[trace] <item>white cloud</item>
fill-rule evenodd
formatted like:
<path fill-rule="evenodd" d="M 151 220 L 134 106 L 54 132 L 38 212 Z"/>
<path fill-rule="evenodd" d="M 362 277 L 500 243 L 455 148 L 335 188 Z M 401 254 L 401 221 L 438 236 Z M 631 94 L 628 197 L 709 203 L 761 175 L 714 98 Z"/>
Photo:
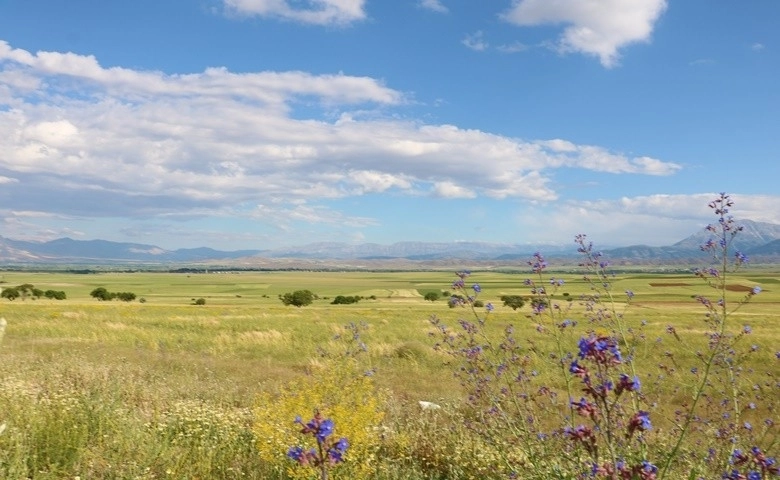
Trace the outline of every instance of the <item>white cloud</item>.
<path fill-rule="evenodd" d="M 566 238 L 572 238 L 577 234 L 586 233 L 598 248 L 619 245 L 641 244 L 655 246 L 670 245 L 685 238 L 715 221 L 716 217 L 707 204 L 718 197 L 718 193 L 700 193 L 696 194 L 664 194 L 586 201 L 566 201 L 548 208 L 542 208 L 523 212 L 523 223 L 544 225 L 544 229 L 532 231 L 530 241 L 551 241 L 557 243 Z M 733 194 L 735 205 L 732 211 L 737 221 L 744 219 L 780 224 L 780 211 L 769 207 L 780 202 L 780 196 Z"/>
<path fill-rule="evenodd" d="M 322 208 L 328 200 L 391 191 L 399 195 L 432 195 L 444 198 L 514 198 L 543 202 L 556 200 L 554 170 L 563 167 L 621 174 L 666 175 L 675 173 L 681 166 L 645 156 L 626 156 L 598 146 L 575 144 L 567 140 L 527 141 L 473 129 L 400 120 L 385 110 L 405 103 L 405 95 L 372 78 L 344 75 L 314 75 L 304 72 L 233 73 L 224 69 L 208 69 L 201 73 L 173 75 L 122 68 L 103 68 L 94 57 L 50 52 L 31 54 L 0 41 L 0 84 L 8 92 L 0 107 L 0 181 L 8 198 L 14 198 L 19 210 L 44 211 L 81 218 L 191 218 L 209 215 L 244 217 L 250 205 L 274 205 L 273 210 L 301 222 L 317 221 L 323 215 L 347 224 L 365 225 L 370 221 Z M 4 78 L 26 78 L 24 82 L 1 83 Z M 295 109 L 305 99 L 306 110 Z"/>
<path fill-rule="evenodd" d="M 440 13 L 448 13 L 448 8 L 439 0 L 420 0 L 419 5 L 423 8 Z"/>
<path fill-rule="evenodd" d="M 589 170 L 619 174 L 626 173 L 661 176 L 671 175 L 682 169 L 681 165 L 644 156 L 640 157 L 628 157 L 624 155 L 612 153 L 602 147 L 587 145 L 576 145 L 568 141 L 557 139 L 539 142 L 539 146 L 548 149 L 554 156 L 549 162 L 562 166 L 577 167 Z"/>
<path fill-rule="evenodd" d="M 754 51 L 761 51 L 765 49 L 765 45 L 757 42 L 751 45 L 751 49 Z"/>
<path fill-rule="evenodd" d="M 477 195 L 471 190 L 462 186 L 456 185 L 455 183 L 448 181 L 444 181 L 440 182 L 435 182 L 433 188 L 434 192 L 437 197 L 448 198 L 473 198 Z"/>
<path fill-rule="evenodd" d="M 460 42 L 468 48 L 475 51 L 484 51 L 489 47 L 489 43 L 484 39 L 484 35 L 482 31 L 478 31 L 468 35 Z"/>
<path fill-rule="evenodd" d="M 363 171 L 351 171 L 348 177 L 357 187 L 352 194 L 357 194 L 383 192 L 395 187 L 406 190 L 412 188 L 412 183 L 403 175 L 396 175 L 375 171 Z"/>
<path fill-rule="evenodd" d="M 292 0 L 224 0 L 225 5 L 229 11 L 242 15 L 280 18 L 307 24 L 322 25 L 344 25 L 365 19 L 366 15 L 364 10 L 365 0 L 310 0 L 303 2 Z"/>
<path fill-rule="evenodd" d="M 561 52 L 579 52 L 599 57 L 601 64 L 608 68 L 616 65 L 619 58 L 619 50 L 632 43 L 649 41 L 655 23 L 666 8 L 667 0 L 514 0 L 511 8 L 502 15 L 503 19 L 515 25 L 528 26 L 547 24 L 566 24 L 557 46 Z"/>

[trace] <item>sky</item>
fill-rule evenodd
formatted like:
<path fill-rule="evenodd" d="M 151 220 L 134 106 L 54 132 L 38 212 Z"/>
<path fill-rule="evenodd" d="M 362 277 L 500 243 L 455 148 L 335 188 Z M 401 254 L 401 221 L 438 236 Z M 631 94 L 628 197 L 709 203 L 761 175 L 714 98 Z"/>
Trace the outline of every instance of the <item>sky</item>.
<path fill-rule="evenodd" d="M 64 237 L 150 244 L 167 249 L 209 247 L 224 250 L 283 248 L 317 242 L 378 243 L 475 241 L 508 244 L 573 244 L 574 235 L 585 234 L 598 245 L 670 245 L 717 219 L 707 205 L 720 191 L 733 195 L 733 217 L 780 224 L 780 1 L 774 0 L 76 0 L 0 0 L 0 237 L 41 242 Z"/>

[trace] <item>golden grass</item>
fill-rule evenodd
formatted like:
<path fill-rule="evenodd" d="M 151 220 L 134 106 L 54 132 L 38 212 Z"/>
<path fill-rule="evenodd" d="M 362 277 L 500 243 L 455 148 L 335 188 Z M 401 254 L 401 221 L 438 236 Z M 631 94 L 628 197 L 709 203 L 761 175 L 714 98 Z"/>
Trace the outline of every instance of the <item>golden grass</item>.
<path fill-rule="evenodd" d="M 443 354 L 433 350 L 429 317 L 435 314 L 451 325 L 470 314 L 462 309 L 449 309 L 445 300 L 425 302 L 420 291 L 449 290 L 453 275 L 447 272 L 340 273 L 312 272 L 273 272 L 196 275 L 149 273 L 84 275 L 4 272 L 1 279 L 9 284 L 55 285 L 67 292 L 68 300 L 0 300 L 0 315 L 9 321 L 0 352 L 0 422 L 8 425 L 0 440 L 0 471 L 8 478 L 191 478 L 266 478 L 275 475 L 260 459 L 253 444 L 251 413 L 259 395 L 268 395 L 326 365 L 317 347 L 336 352 L 342 345 L 333 336 L 344 333 L 344 324 L 366 322 L 369 326 L 361 338 L 368 346 L 367 362 L 377 371 L 374 380 L 377 388 L 387 392 L 395 406 L 387 408 L 397 422 L 414 412 L 418 399 L 456 406 L 464 397 Z M 695 379 L 685 367 L 706 344 L 703 309 L 692 297 L 718 293 L 684 275 L 625 274 L 614 279 L 613 290 L 619 311 L 623 311 L 624 290 L 633 290 L 636 296 L 626 311 L 627 322 L 645 337 L 636 350 L 649 400 L 658 402 L 664 416 L 690 399 L 689 389 Z M 780 339 L 780 289 L 774 289 L 777 272 L 747 272 L 731 278 L 729 284 L 744 287 L 731 300 L 736 303 L 753 284 L 765 290 L 729 317 L 736 332 L 746 323 L 754 328 L 742 345 L 757 348 L 743 359 L 746 368 L 742 383 L 759 385 L 759 391 L 745 394 L 745 402 L 754 395 L 772 396 L 778 389 L 766 375 L 776 363 L 774 353 Z M 512 323 L 520 341 L 533 339 L 542 351 L 554 346 L 538 334 L 527 306 L 517 312 L 501 305 L 501 294 L 528 294 L 521 275 L 477 271 L 471 279 L 484 287 L 479 299 L 496 304 L 486 326 L 494 335 Z M 388 448 L 405 457 L 397 462 L 420 477 L 425 431 L 412 430 Z M 580 320 L 583 333 L 587 328 L 577 296 L 588 289 L 577 274 L 555 275 L 567 281 L 554 299 L 563 302 L 563 291 L 575 298 L 571 318 Z M 307 308 L 284 307 L 276 295 L 301 288 L 309 288 L 322 297 Z M 135 291 L 146 303 L 97 302 L 88 293 L 100 285 L 111 291 Z M 774 417 L 773 403 L 759 402 L 745 417 L 758 424 L 765 416 Z M 447 452 L 431 447 L 428 460 L 431 471 L 444 468 Z M 367 298 L 355 305 L 330 305 L 328 298 L 337 295 L 361 295 Z M 547 361 L 539 357 L 540 379 L 557 380 Z M 462 468 L 474 462 L 473 473 L 487 467 L 462 451 Z M 686 341 L 676 344 L 664 329 L 672 324 Z M 192 298 L 207 298 L 205 306 L 191 305 Z M 463 451 L 467 444 L 441 443 Z M 217 432 L 229 440 L 224 446 L 215 438 Z M 658 419 L 659 431 L 669 427 L 664 419 Z M 577 350 L 575 337 L 568 351 Z M 386 465 L 379 470 L 392 477 Z M 408 428 L 424 428 L 412 421 Z"/>

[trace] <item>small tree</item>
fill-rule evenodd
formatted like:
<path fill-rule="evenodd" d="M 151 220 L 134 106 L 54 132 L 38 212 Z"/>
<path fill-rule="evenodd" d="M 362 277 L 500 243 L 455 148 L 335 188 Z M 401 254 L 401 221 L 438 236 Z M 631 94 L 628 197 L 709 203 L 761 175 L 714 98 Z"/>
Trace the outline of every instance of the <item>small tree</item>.
<path fill-rule="evenodd" d="M 523 307 L 525 303 L 525 299 L 519 295 L 504 295 L 499 298 L 503 301 L 503 305 L 511 308 L 514 310 L 516 310 Z"/>
<path fill-rule="evenodd" d="M 136 296 L 137 295 L 131 292 L 119 292 L 117 293 L 111 294 L 113 299 L 113 297 L 114 297 L 126 302 L 130 302 L 134 300 L 135 300 Z"/>
<path fill-rule="evenodd" d="M 16 287 L 23 301 L 24 300 L 25 300 L 28 295 L 32 295 L 34 290 L 34 286 L 32 284 L 26 283 Z"/>
<path fill-rule="evenodd" d="M 10 288 L 5 288 L 3 289 L 1 294 L 2 298 L 7 298 L 7 299 L 12 301 L 19 297 L 20 293 L 17 289 L 13 287 L 8 287 Z"/>
<path fill-rule="evenodd" d="M 334 298 L 334 300 L 330 303 L 335 305 L 342 304 L 350 304 L 357 303 L 364 297 L 358 296 L 349 296 L 339 295 Z"/>
<path fill-rule="evenodd" d="M 424 295 L 424 299 L 428 301 L 434 302 L 440 299 L 440 294 L 437 292 L 428 292 Z"/>
<path fill-rule="evenodd" d="M 111 294 L 103 287 L 99 287 L 94 289 L 94 290 L 90 292 L 90 296 L 100 301 L 108 301 L 112 299 Z"/>
<path fill-rule="evenodd" d="M 46 290 L 43 294 L 44 297 L 49 299 L 60 300 L 65 300 L 66 298 L 66 294 L 64 291 Z"/>
<path fill-rule="evenodd" d="M 292 305 L 298 307 L 306 306 L 311 304 L 315 298 L 315 294 L 309 290 L 298 290 L 291 293 L 285 293 L 284 295 L 280 295 L 279 297 L 283 304 L 287 306 Z"/>
<path fill-rule="evenodd" d="M 206 299 L 201 297 L 195 300 L 194 299 L 193 305 L 205 305 L 206 303 Z"/>

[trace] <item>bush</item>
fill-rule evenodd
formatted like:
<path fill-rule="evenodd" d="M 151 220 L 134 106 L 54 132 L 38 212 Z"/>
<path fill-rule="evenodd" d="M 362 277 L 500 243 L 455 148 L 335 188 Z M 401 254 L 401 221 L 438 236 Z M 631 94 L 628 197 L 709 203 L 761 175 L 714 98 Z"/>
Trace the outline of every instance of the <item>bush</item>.
<path fill-rule="evenodd" d="M 352 304 L 357 303 L 363 298 L 359 296 L 347 296 L 339 295 L 334 298 L 334 300 L 330 303 L 335 305 L 342 304 Z"/>
<path fill-rule="evenodd" d="M 525 303 L 524 297 L 517 295 L 504 295 L 499 298 L 502 300 L 504 306 L 508 306 L 514 310 L 516 310 L 523 307 Z"/>
<path fill-rule="evenodd" d="M 206 303 L 206 299 L 204 298 L 199 298 L 195 300 L 194 299 L 193 305 L 205 305 Z"/>
<path fill-rule="evenodd" d="M 289 294 L 289 292 L 279 296 L 280 299 L 284 305 L 288 306 L 292 305 L 298 307 L 306 306 L 311 304 L 316 297 L 314 293 L 309 290 L 297 290 Z"/>
<path fill-rule="evenodd" d="M 135 300 L 137 294 L 130 292 L 111 292 L 107 291 L 104 287 L 98 287 L 93 290 L 89 295 L 101 301 L 108 301 L 118 299 L 123 301 L 128 302 Z"/>
<path fill-rule="evenodd" d="M 336 467 L 342 478 L 370 478 L 376 469 L 382 437 L 378 435 L 384 415 L 383 395 L 375 387 L 372 377 L 367 375 L 357 358 L 365 349 L 365 345 L 359 341 L 359 326 L 351 324 L 347 327 L 351 334 L 337 337 L 346 343 L 346 354 L 342 348 L 337 355 L 330 355 L 324 352 L 321 362 L 314 366 L 310 374 L 292 380 L 276 392 L 263 391 L 257 397 L 254 412 L 254 431 L 260 456 L 279 477 L 298 479 L 312 478 L 311 468 L 290 461 L 287 454 L 290 448 L 300 443 L 300 426 L 296 426 L 295 418 L 307 419 L 319 413 L 335 423 L 334 437 L 345 437 L 349 442 L 349 448 L 344 455 L 345 463 Z"/>
<path fill-rule="evenodd" d="M 111 294 L 116 298 L 117 298 L 122 301 L 129 302 L 135 300 L 136 296 L 137 295 L 131 292 L 117 292 L 119 293 Z"/>
<path fill-rule="evenodd" d="M 434 302 L 440 299 L 440 294 L 437 292 L 428 292 L 424 295 L 424 299 L 428 301 Z"/>
<path fill-rule="evenodd" d="M 3 288 L 1 293 L 0 296 L 7 299 L 12 301 L 20 297 L 20 293 L 17 288 L 12 287 L 8 287 L 10 288 Z"/>
<path fill-rule="evenodd" d="M 114 299 L 111 293 L 107 291 L 104 287 L 98 287 L 90 292 L 90 296 L 100 301 L 108 301 Z"/>
<path fill-rule="evenodd" d="M 61 300 L 65 300 L 66 298 L 66 293 L 63 291 L 46 290 L 43 294 L 43 296 L 49 299 Z"/>

